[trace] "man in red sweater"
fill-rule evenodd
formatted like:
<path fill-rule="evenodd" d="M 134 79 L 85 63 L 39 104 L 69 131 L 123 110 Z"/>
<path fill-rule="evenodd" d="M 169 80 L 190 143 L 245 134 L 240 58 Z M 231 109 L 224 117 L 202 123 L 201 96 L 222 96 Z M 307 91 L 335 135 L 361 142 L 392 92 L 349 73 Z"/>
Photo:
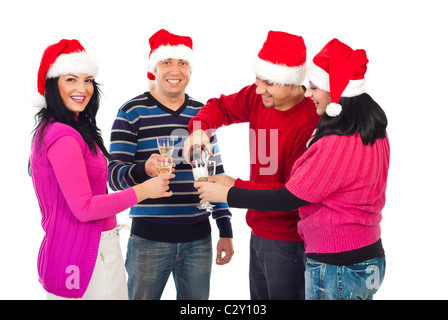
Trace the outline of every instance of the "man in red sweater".
<path fill-rule="evenodd" d="M 209 148 L 210 144 L 204 131 L 235 123 L 249 122 L 251 155 L 250 180 L 246 181 L 221 175 L 209 179 L 230 186 L 252 189 L 281 189 L 289 179 L 293 165 L 306 149 L 306 145 L 319 120 L 314 103 L 304 96 L 305 88 L 301 85 L 304 79 L 306 64 L 306 48 L 302 37 L 282 32 L 270 31 L 266 40 L 254 63 L 253 68 L 256 75 L 255 83 L 234 94 L 209 100 L 199 113 L 189 122 L 190 138 L 186 143 L 187 149 L 191 141 L 199 138 L 202 144 Z M 288 213 L 248 210 L 246 220 L 252 231 L 250 251 L 250 289 L 251 299 L 304 299 L 304 269 L 305 259 L 303 242 L 297 232 L 298 210 Z"/>

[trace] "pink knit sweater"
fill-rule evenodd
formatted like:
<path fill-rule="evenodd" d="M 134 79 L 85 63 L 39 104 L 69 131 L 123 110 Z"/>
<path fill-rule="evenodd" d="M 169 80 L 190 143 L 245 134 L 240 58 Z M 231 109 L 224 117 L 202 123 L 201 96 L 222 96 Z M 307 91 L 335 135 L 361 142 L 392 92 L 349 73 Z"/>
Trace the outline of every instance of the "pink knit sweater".
<path fill-rule="evenodd" d="M 43 138 L 43 144 L 37 150 L 37 139 L 33 142 L 30 161 L 32 174 L 32 179 L 42 215 L 42 226 L 45 232 L 38 256 L 38 266 L 39 280 L 46 291 L 62 297 L 75 298 L 82 297 L 89 283 L 95 264 L 101 232 L 116 227 L 116 220 L 115 215 L 137 203 L 137 198 L 133 189 L 129 188 L 124 191 L 111 194 L 107 194 L 107 161 L 98 147 L 98 155 L 92 154 L 87 145 L 78 132 L 69 126 L 59 123 L 55 123 L 46 128 Z"/>
<path fill-rule="evenodd" d="M 286 186 L 288 190 L 298 197 L 311 203 L 300 208 L 299 212 L 301 219 L 298 224 L 298 232 L 304 240 L 307 253 L 337 253 L 357 249 L 373 243 L 379 239 L 381 234 L 380 223 L 382 219 L 382 210 L 385 204 L 385 195 L 389 165 L 390 151 L 388 138 L 377 140 L 373 146 L 367 146 L 363 145 L 359 134 L 352 136 L 327 136 L 314 143 L 296 163 L 292 171 L 292 176 Z"/>

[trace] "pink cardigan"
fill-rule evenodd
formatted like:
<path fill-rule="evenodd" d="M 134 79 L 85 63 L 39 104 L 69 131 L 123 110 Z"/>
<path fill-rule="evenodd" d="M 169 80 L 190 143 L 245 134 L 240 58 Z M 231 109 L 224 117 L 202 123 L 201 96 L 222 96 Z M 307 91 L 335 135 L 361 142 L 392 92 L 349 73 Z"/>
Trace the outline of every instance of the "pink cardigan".
<path fill-rule="evenodd" d="M 38 266 L 39 280 L 46 291 L 62 297 L 75 298 L 82 297 L 87 288 L 95 265 L 101 233 L 116 226 L 116 215 L 137 203 L 137 198 L 133 189 L 129 188 L 124 191 L 111 194 L 107 194 L 107 161 L 98 147 L 98 154 L 94 155 L 89 149 L 86 143 L 78 132 L 69 126 L 59 123 L 54 123 L 47 127 L 43 137 L 43 144 L 37 150 L 37 138 L 33 141 L 30 160 L 33 183 L 42 215 L 42 226 L 45 232 L 38 256 Z"/>
<path fill-rule="evenodd" d="M 382 210 L 385 204 L 385 195 L 389 165 L 390 151 L 388 138 L 377 140 L 373 146 L 367 146 L 363 145 L 359 134 L 352 136 L 325 136 L 311 146 L 307 151 L 296 163 L 293 169 L 292 177 L 286 185 L 287 189 L 296 196 L 311 203 L 300 208 L 299 212 L 301 219 L 298 223 L 298 231 L 304 240 L 307 253 L 337 253 L 357 249 L 373 243 L 379 239 L 381 235 L 380 221 L 382 220 Z"/>

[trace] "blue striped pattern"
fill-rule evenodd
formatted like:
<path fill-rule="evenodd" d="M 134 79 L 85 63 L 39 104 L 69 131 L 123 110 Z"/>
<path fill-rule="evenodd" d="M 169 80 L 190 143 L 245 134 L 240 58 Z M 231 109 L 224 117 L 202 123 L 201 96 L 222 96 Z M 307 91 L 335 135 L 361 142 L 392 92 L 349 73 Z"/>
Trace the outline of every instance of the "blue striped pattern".
<path fill-rule="evenodd" d="M 120 108 L 112 128 L 110 149 L 111 159 L 109 166 L 109 186 L 116 191 L 128 188 L 149 179 L 144 171 L 144 162 L 154 153 L 158 153 L 157 137 L 166 136 L 176 136 L 173 158 L 176 164 L 175 178 L 170 181 L 170 188 L 173 192 L 173 196 L 169 198 L 155 199 L 148 199 L 131 208 L 130 217 L 137 217 L 170 218 L 170 223 L 188 224 L 197 222 L 207 218 L 210 214 L 204 210 L 198 209 L 199 199 L 197 191 L 193 186 L 194 180 L 190 165 L 185 162 L 182 153 L 184 139 L 188 136 L 188 122 L 201 110 L 202 104 L 186 95 L 184 105 L 175 112 L 163 106 L 147 92 L 129 101 Z M 224 172 L 216 136 L 211 137 L 214 155 L 214 159 L 217 163 L 217 174 Z M 232 217 L 227 204 L 218 203 L 212 215 L 216 219 L 223 217 Z"/>

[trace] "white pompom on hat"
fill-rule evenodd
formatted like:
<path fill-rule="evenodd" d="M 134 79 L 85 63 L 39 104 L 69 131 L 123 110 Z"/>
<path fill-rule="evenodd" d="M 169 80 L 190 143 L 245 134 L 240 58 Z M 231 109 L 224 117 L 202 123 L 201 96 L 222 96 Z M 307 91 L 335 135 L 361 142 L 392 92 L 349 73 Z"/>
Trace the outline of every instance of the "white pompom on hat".
<path fill-rule="evenodd" d="M 323 49 L 315 56 L 308 67 L 307 74 L 308 80 L 321 89 L 331 93 L 331 102 L 326 109 L 326 113 L 331 117 L 336 117 L 341 113 L 342 107 L 339 103 L 340 97 L 352 97 L 360 95 L 365 92 L 365 76 L 368 61 L 366 53 L 363 49 L 354 50 L 337 39 L 333 39 L 325 45 Z"/>
<path fill-rule="evenodd" d="M 63 75 L 71 73 L 78 73 L 89 74 L 95 78 L 98 73 L 98 65 L 95 59 L 88 54 L 78 40 L 71 40 L 63 39 L 63 40 L 46 48 L 42 57 L 38 73 L 38 78 L 37 82 L 38 92 L 32 100 L 31 103 L 35 108 L 44 108 L 47 106 L 45 98 L 45 90 L 46 80 L 50 78 L 56 78 Z"/>

